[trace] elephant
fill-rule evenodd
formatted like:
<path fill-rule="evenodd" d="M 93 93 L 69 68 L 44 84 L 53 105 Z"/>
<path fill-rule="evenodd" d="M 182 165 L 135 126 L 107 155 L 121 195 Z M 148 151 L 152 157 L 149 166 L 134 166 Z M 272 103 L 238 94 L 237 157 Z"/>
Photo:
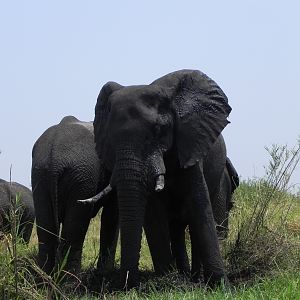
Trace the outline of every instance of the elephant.
<path fill-rule="evenodd" d="M 183 208 L 180 205 L 180 200 L 176 205 L 174 201 L 177 197 L 173 195 L 172 197 L 164 191 L 158 195 L 154 194 L 151 200 L 147 202 L 146 213 L 146 219 L 144 222 L 144 226 L 152 257 L 155 271 L 159 274 L 164 273 L 177 268 L 179 272 L 186 275 L 190 274 L 190 267 L 185 244 L 185 230 L 188 222 L 182 215 Z M 239 179 L 238 174 L 229 158 L 227 156 L 225 166 L 218 185 L 215 190 L 208 186 L 215 223 L 219 240 L 223 240 L 227 237 L 229 212 L 233 206 L 232 195 L 234 191 L 239 185 Z M 109 257 L 109 265 L 105 265 L 105 255 L 102 250 L 108 248 L 110 251 L 106 251 L 106 255 L 111 253 L 111 247 L 101 243 L 102 254 L 98 262 L 98 271 L 101 273 L 112 269 L 113 265 L 115 251 L 113 251 L 113 256 Z M 204 174 L 208 174 L 209 162 L 213 158 L 214 145 L 205 160 Z M 107 228 L 111 229 L 111 224 L 104 227 L 105 221 L 101 223 L 101 236 L 114 233 L 111 231 L 107 234 Z M 84 200 L 78 200 L 81 202 L 90 202 L 99 201 L 99 196 Z M 116 215 L 112 215 L 116 211 L 110 211 L 111 220 L 117 221 Z M 195 281 L 199 281 L 202 275 L 198 273 L 193 276 Z M 115 196 L 112 196 L 109 201 L 116 201 Z M 103 191 L 100 197 L 103 205 Z M 220 137 L 221 144 L 223 142 L 222 137 Z M 159 214 L 161 218 L 157 223 Z M 117 232 L 114 232 L 117 239 Z M 154 198 L 159 198 L 156 202 Z M 117 230 L 117 225 L 113 227 Z M 104 206 L 103 212 L 106 210 Z M 162 235 L 163 239 L 164 243 L 162 243 Z"/>
<path fill-rule="evenodd" d="M 142 229 L 144 225 L 154 265 L 161 270 L 171 262 L 163 255 L 168 253 L 169 239 L 168 220 L 173 211 L 187 221 L 191 238 L 192 250 L 192 271 L 196 274 L 200 272 L 200 260 L 203 265 L 205 281 L 212 285 L 226 279 L 208 188 L 215 189 L 219 185 L 226 162 L 226 150 L 221 132 L 229 122 L 227 118 L 231 110 L 226 96 L 219 86 L 205 74 L 197 70 L 180 70 L 168 74 L 147 85 L 123 86 L 115 82 L 107 82 L 100 91 L 95 108 L 94 129 L 96 151 L 106 170 L 111 174 L 108 186 L 96 196 L 86 200 L 86 202 L 95 203 L 110 191 L 115 189 L 117 195 L 120 232 L 121 252 L 120 283 L 127 287 L 135 286 L 138 282 L 138 265 L 140 252 Z M 214 149 L 205 178 L 204 174 L 205 159 L 214 145 Z M 159 248 L 155 246 L 156 236 L 161 236 Z M 157 210 L 156 204 L 167 208 Z"/>
<path fill-rule="evenodd" d="M 32 154 L 32 165 L 31 176 L 34 205 L 36 212 L 36 217 L 38 241 L 38 264 L 47 274 L 51 273 L 67 254 L 65 269 L 73 273 L 80 271 L 83 244 L 90 220 L 99 211 L 100 205 L 85 205 L 77 202 L 78 199 L 92 196 L 104 187 L 106 172 L 96 154 L 92 122 L 81 121 L 73 116 L 66 116 L 56 125 L 50 127 L 38 138 L 33 147 Z M 116 241 L 109 240 L 113 235 L 108 231 L 101 238 L 105 245 L 110 244 L 114 250 Z M 115 210 L 112 200 L 107 202 L 106 211 Z M 115 233 L 116 229 L 111 228 Z"/>
<path fill-rule="evenodd" d="M 179 272 L 183 274 L 189 275 L 191 271 L 185 243 L 185 230 L 189 223 L 189 216 L 185 209 L 186 202 L 182 202 L 182 194 L 173 194 L 171 191 L 170 195 L 165 197 L 169 199 L 164 209 L 166 213 L 162 216 L 168 215 L 168 223 L 163 226 L 160 225 L 165 221 L 162 218 L 158 221 L 156 210 L 161 210 L 163 199 L 159 199 L 155 205 L 150 201 L 147 206 L 146 213 L 146 220 L 144 225 L 148 227 L 146 233 L 152 232 L 153 239 L 150 251 L 154 248 L 156 252 L 152 254 L 153 262 L 156 263 L 155 269 L 161 270 L 162 267 L 168 269 L 164 262 L 168 262 L 163 247 L 167 247 L 167 244 L 161 245 L 162 234 L 164 237 L 163 241 L 169 241 L 171 248 L 172 256 L 175 261 L 175 265 Z M 228 232 L 228 225 L 229 213 L 233 205 L 232 195 L 234 191 L 239 185 L 239 179 L 238 174 L 233 165 L 227 156 L 225 164 L 220 177 L 216 169 L 211 170 L 212 164 L 211 162 L 216 158 L 218 153 L 219 143 L 225 145 L 221 135 L 212 147 L 204 160 L 203 168 L 204 176 L 206 180 L 218 237 L 221 240 L 226 239 Z M 197 282 L 202 279 L 201 268 L 202 270 L 202 263 L 192 246 L 192 255 L 194 258 L 198 257 L 198 265 L 192 269 L 192 279 Z M 214 182 L 214 178 L 219 179 L 219 183 Z M 153 233 L 153 227 L 157 229 L 156 233 Z M 156 223 L 160 224 L 155 226 Z"/>
<path fill-rule="evenodd" d="M 30 189 L 19 183 L 15 182 L 8 182 L 0 178 L 0 231 L 5 232 L 4 233 L 12 231 L 11 225 L 12 221 L 10 217 L 12 211 L 16 216 L 16 225 L 17 235 L 28 245 L 31 235 L 35 218 L 34 204 L 33 203 L 32 193 Z M 14 206 L 12 202 L 15 198 L 16 203 L 16 207 L 14 212 Z"/>

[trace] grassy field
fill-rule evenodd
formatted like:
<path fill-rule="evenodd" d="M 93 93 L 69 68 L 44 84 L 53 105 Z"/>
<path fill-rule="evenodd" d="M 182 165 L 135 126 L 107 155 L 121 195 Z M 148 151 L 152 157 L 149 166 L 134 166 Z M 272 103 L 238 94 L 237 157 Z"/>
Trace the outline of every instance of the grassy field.
<path fill-rule="evenodd" d="M 28 247 L 17 242 L 15 247 L 13 236 L 9 235 L 3 237 L 0 243 L 0 299 L 97 299 L 101 298 L 106 299 L 256 299 L 300 299 L 300 198 L 289 192 L 289 178 L 298 160 L 293 159 L 297 154 L 288 152 L 283 148 L 273 149 L 271 153 L 270 165 L 266 170 L 266 178 L 245 181 L 241 183 L 234 196 L 235 203 L 230 215 L 230 229 L 228 238 L 220 244 L 231 286 L 231 290 L 221 287 L 215 290 L 210 290 L 204 286 L 193 284 L 175 272 L 161 277 L 156 277 L 153 272 L 150 254 L 145 237 L 143 237 L 142 244 L 140 267 L 141 271 L 141 285 L 137 288 L 125 293 L 114 288 L 118 278 L 118 270 L 109 275 L 110 280 L 101 281 L 94 270 L 96 264 L 99 248 L 99 215 L 92 220 L 88 232 L 83 251 L 83 266 L 82 273 L 77 275 L 71 283 L 61 283 L 58 278 L 51 279 L 40 272 L 34 261 L 37 251 L 37 240 L 35 230 Z M 117 250 L 116 265 L 119 264 L 119 249 Z M 36 274 L 43 278 L 43 282 L 36 280 Z M 190 243 L 187 234 L 187 243 Z"/>
<path fill-rule="evenodd" d="M 152 272 L 152 266 L 150 254 L 144 236 L 142 246 L 140 266 L 141 270 L 142 282 L 139 288 L 126 293 L 114 290 L 109 282 L 102 283 L 94 273 L 99 247 L 99 215 L 92 220 L 84 246 L 83 265 L 83 270 L 79 277 L 82 281 L 76 280 L 70 286 L 66 285 L 60 286 L 57 281 L 48 284 L 49 288 L 39 287 L 32 274 L 39 272 L 34 262 L 34 258 L 37 252 L 37 241 L 35 231 L 28 248 L 18 242 L 17 247 L 17 273 L 18 297 L 14 298 L 14 293 L 16 289 L 12 243 L 10 235 L 6 237 L 0 244 L 0 299 L 98 299 L 100 295 L 106 299 L 199 299 L 203 298 L 208 299 L 300 299 L 300 199 L 287 195 L 283 195 L 277 200 L 282 210 L 288 209 L 289 213 L 283 224 L 280 213 L 277 208 L 277 203 L 270 203 L 270 210 L 279 227 L 274 223 L 270 222 L 272 226 L 265 231 L 261 228 L 256 236 L 238 242 L 237 235 L 241 234 L 238 228 L 244 226 L 246 221 L 253 210 L 252 196 L 257 193 L 257 182 L 242 183 L 235 195 L 235 206 L 230 218 L 230 236 L 222 245 L 222 250 L 232 284 L 231 291 L 221 288 L 213 291 L 192 284 L 187 280 L 174 273 L 157 279 Z M 111 275 L 113 281 L 117 281 L 118 271 Z M 119 250 L 116 260 L 119 264 Z"/>

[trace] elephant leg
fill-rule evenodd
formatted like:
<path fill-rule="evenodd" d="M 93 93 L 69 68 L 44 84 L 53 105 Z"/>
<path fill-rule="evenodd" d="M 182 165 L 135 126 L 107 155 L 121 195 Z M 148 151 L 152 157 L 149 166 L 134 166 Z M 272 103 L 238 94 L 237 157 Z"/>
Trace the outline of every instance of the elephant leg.
<path fill-rule="evenodd" d="M 157 274 L 163 274 L 170 271 L 174 268 L 174 264 L 172 255 L 170 247 L 170 238 L 169 231 L 168 218 L 165 206 L 164 200 L 160 197 L 150 197 L 147 203 L 146 209 L 145 216 L 144 228 L 153 263 L 154 269 Z"/>
<path fill-rule="evenodd" d="M 65 269 L 75 274 L 80 271 L 81 263 L 82 250 L 85 236 L 89 225 L 91 213 L 91 206 L 87 205 L 83 205 L 77 203 L 70 207 L 66 208 L 66 212 L 62 226 L 61 238 L 61 242 L 59 248 L 59 263 L 61 264 L 63 260 L 67 259 Z"/>
<path fill-rule="evenodd" d="M 228 173 L 226 169 L 225 169 L 221 178 L 219 191 L 214 196 L 214 200 L 212 200 L 213 210 L 214 217 L 217 225 L 217 233 L 220 240 L 222 240 L 226 238 L 228 234 L 228 221 L 232 195 L 231 192 L 231 181 Z"/>
<path fill-rule="evenodd" d="M 21 218 L 21 222 L 18 229 L 18 236 L 27 244 L 28 244 L 30 239 L 33 227 L 33 222 L 28 220 L 24 221 Z"/>
<path fill-rule="evenodd" d="M 203 264 L 203 270 L 205 283 L 212 285 L 219 283 L 222 279 L 226 279 L 223 263 L 219 247 L 219 244 L 211 205 L 207 186 L 205 181 L 202 166 L 197 164 L 185 170 L 187 181 L 187 203 L 189 206 L 190 222 L 189 226 L 191 234 L 191 241 L 193 249 L 194 249 L 192 259 L 192 274 L 198 277 L 201 272 L 201 261 Z"/>
<path fill-rule="evenodd" d="M 118 223 L 118 214 L 117 197 L 115 192 L 108 195 L 103 208 L 101 215 L 100 238 L 100 246 L 99 257 L 98 261 L 97 266 L 98 271 L 102 273 L 112 270 L 114 267 L 115 256 L 117 244 L 119 228 Z"/>
<path fill-rule="evenodd" d="M 50 194 L 48 192 L 47 185 L 41 182 L 34 188 L 33 197 L 34 195 L 34 204 L 35 208 L 37 229 L 38 243 L 38 264 L 48 275 L 54 270 L 56 254 L 59 240 L 59 233 L 56 227 L 51 200 Z"/>
<path fill-rule="evenodd" d="M 171 246 L 173 255 L 175 258 L 176 262 L 176 266 L 180 274 L 189 274 L 190 272 L 190 268 L 189 259 L 187 254 L 185 236 L 185 229 L 186 225 L 181 222 L 177 219 L 172 219 L 170 222 L 170 226 Z"/>
<path fill-rule="evenodd" d="M 213 210 L 216 223 L 216 227 L 217 233 L 219 240 L 225 240 L 228 234 L 228 229 L 229 225 L 228 223 L 229 213 L 227 209 L 227 208 L 217 208 Z M 224 202 L 229 195 L 230 198 L 230 195 L 224 194 L 221 190 L 220 193 L 215 197 L 217 198 L 216 201 L 218 201 L 220 203 Z M 218 210 L 217 212 L 215 211 Z"/>
<path fill-rule="evenodd" d="M 192 240 L 191 246 L 192 264 L 191 273 L 192 281 L 196 283 L 201 282 L 204 280 L 203 275 L 203 266 L 199 252 L 201 251 L 200 249 L 201 245 L 197 242 L 197 234 L 194 229 L 195 229 L 192 225 L 189 230 L 190 234 L 191 242 Z"/>
<path fill-rule="evenodd" d="M 20 238 L 27 244 L 28 244 L 30 239 L 33 227 L 35 216 L 33 212 L 34 210 L 33 206 L 32 208 L 25 208 L 24 210 L 19 218 L 20 219 L 19 222 L 18 231 L 17 233 Z"/>

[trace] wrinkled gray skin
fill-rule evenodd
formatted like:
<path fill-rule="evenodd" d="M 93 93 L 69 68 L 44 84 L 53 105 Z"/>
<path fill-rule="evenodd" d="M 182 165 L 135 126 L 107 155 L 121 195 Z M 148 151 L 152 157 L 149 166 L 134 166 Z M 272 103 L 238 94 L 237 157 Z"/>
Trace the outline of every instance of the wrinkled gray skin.
<path fill-rule="evenodd" d="M 192 272 L 196 274 L 200 272 L 200 261 L 203 265 L 205 281 L 214 284 L 226 277 L 219 247 L 208 187 L 212 185 L 212 191 L 219 185 L 226 162 L 226 149 L 220 134 L 228 123 L 227 118 L 231 110 L 226 96 L 216 83 L 200 71 L 182 70 L 168 74 L 148 85 L 124 87 L 114 82 L 107 83 L 100 91 L 95 110 L 94 129 L 97 154 L 111 173 L 110 185 L 117 190 L 121 241 L 121 283 L 129 287 L 136 285 L 138 281 L 138 266 L 143 222 L 150 223 L 145 228 L 154 263 L 156 266 L 168 265 L 171 261 L 161 261 L 158 254 L 152 246 L 156 236 L 161 235 L 162 249 L 168 249 L 169 241 L 167 235 L 169 230 L 160 232 L 152 225 L 159 224 L 158 228 L 168 228 L 166 215 L 175 210 L 175 215 L 179 212 L 189 225 L 192 247 Z M 150 201 L 154 208 L 156 201 L 168 201 L 169 194 L 172 201 L 166 212 L 154 209 L 154 215 L 148 209 Z M 204 178 L 204 159 L 215 144 L 214 154 L 208 170 L 208 177 Z M 154 190 L 162 187 L 160 174 L 165 178 L 164 191 L 154 197 Z M 216 177 L 210 177 L 211 172 Z M 169 193 L 165 197 L 163 193 Z M 146 204 L 147 212 L 145 217 Z"/>
<path fill-rule="evenodd" d="M 171 252 L 174 259 L 176 267 L 180 273 L 187 274 L 191 274 L 190 266 L 185 243 L 185 232 L 186 228 L 189 223 L 189 215 L 184 206 L 186 203 L 182 202 L 183 194 L 174 194 L 171 192 L 167 197 L 163 191 L 165 198 L 169 199 L 166 204 L 164 199 L 160 199 L 161 202 L 155 202 L 151 204 L 152 199 L 148 203 L 146 213 L 146 220 L 145 225 L 150 226 L 146 232 L 153 232 L 150 236 L 154 239 L 151 242 L 152 246 L 150 249 L 154 249 L 153 258 L 155 269 L 159 271 L 165 271 L 160 268 L 168 268 L 165 262 L 169 261 L 167 251 L 163 248 L 169 246 L 161 241 L 169 241 L 171 245 Z M 218 143 L 224 143 L 223 139 L 220 137 L 210 151 L 204 161 L 204 174 L 207 184 L 219 240 L 226 238 L 228 231 L 228 219 L 230 210 L 233 205 L 232 194 L 239 184 L 239 180 L 238 175 L 229 158 L 226 159 L 226 163 L 220 179 L 219 185 L 217 187 L 213 179 L 217 177 L 218 173 L 213 172 L 217 170 L 211 170 L 212 160 L 217 158 L 215 150 L 219 148 Z M 192 278 L 195 282 L 201 280 L 201 275 L 200 271 L 202 266 L 201 257 L 192 246 L 193 265 L 192 274 Z M 168 217 L 168 224 L 166 224 L 164 229 L 160 223 L 165 221 L 161 218 L 159 223 L 154 210 L 163 210 Z M 158 236 L 152 235 L 155 228 Z M 160 204 L 164 202 L 164 207 Z"/>
<path fill-rule="evenodd" d="M 90 197 L 103 188 L 105 173 L 95 151 L 93 128 L 92 122 L 82 122 L 71 116 L 67 116 L 58 124 L 47 129 L 35 143 L 32 153 L 32 184 L 34 204 L 36 212 L 37 231 L 39 246 L 38 261 L 43 270 L 49 274 L 65 255 L 69 249 L 68 259 L 65 268 L 72 272 L 77 272 L 80 268 L 83 243 L 90 220 L 99 210 L 99 205 L 88 205 L 80 203 L 76 200 Z M 102 238 L 107 246 L 115 242 L 109 240 L 111 235 L 108 228 L 107 233 Z M 107 209 L 109 211 L 114 203 L 109 201 Z M 62 236 L 59 237 L 60 227 Z"/>
<path fill-rule="evenodd" d="M 12 201 L 16 201 L 16 196 L 19 195 L 19 198 L 17 198 L 16 207 L 16 215 L 17 235 L 21 238 L 27 243 L 29 242 L 32 231 L 35 215 L 33 202 L 32 193 L 28 188 L 18 183 L 14 182 L 10 183 L 4 180 L 0 179 L 0 231 L 7 233 L 11 231 L 11 222 L 10 215 L 13 210 L 13 206 Z"/>
<path fill-rule="evenodd" d="M 188 224 L 187 216 L 185 212 L 186 209 L 181 201 L 181 196 L 170 193 L 165 190 L 159 194 L 153 192 L 149 197 L 146 209 L 146 217 L 144 225 L 153 260 L 154 268 L 157 273 L 164 273 L 176 267 L 180 273 L 186 274 L 190 274 L 190 266 L 187 254 L 185 242 L 185 231 Z M 218 173 L 214 174 L 210 169 L 210 163 L 216 155 L 215 149 L 219 149 L 219 145 L 224 143 L 223 139 L 221 135 L 204 160 L 204 174 L 206 179 L 209 183 L 208 188 L 219 240 L 226 239 L 228 232 L 228 223 L 229 213 L 233 205 L 232 195 L 234 191 L 239 185 L 239 178 L 237 173 L 228 156 L 220 179 L 219 186 L 215 185 L 213 180 L 208 180 L 217 177 Z M 110 251 L 103 252 L 98 262 L 98 268 L 101 273 L 112 269 L 115 251 L 112 252 L 111 244 L 106 245 L 104 239 L 101 245 L 101 249 L 109 249 Z M 117 221 L 116 211 L 110 210 L 110 217 L 103 219 L 101 224 L 102 230 L 100 236 L 115 234 L 115 238 L 111 237 L 111 240 L 116 240 L 118 233 L 111 230 L 111 228 L 117 228 L 117 226 L 112 224 L 111 220 Z M 195 273 L 192 280 L 199 281 L 201 277 L 201 273 Z M 109 201 L 116 201 L 116 195 L 111 193 Z M 106 221 L 110 222 L 104 227 Z M 103 213 L 106 211 L 104 207 Z M 109 234 L 106 230 L 110 230 Z M 113 253 L 113 257 L 109 254 Z"/>

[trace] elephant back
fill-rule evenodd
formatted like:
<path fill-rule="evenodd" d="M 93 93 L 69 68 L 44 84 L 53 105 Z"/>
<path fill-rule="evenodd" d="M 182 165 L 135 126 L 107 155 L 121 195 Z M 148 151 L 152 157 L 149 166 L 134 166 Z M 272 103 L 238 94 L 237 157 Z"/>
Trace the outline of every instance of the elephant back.
<path fill-rule="evenodd" d="M 59 124 L 52 126 L 45 131 L 36 142 L 33 148 L 32 155 L 32 185 L 33 189 L 38 186 L 39 182 L 44 181 L 46 186 L 48 186 L 55 203 L 57 203 L 57 199 L 61 199 L 66 196 L 70 199 L 78 199 L 91 196 L 90 194 L 86 195 L 80 194 L 90 190 L 90 193 L 96 193 L 102 175 L 100 162 L 96 153 L 95 146 L 93 128 L 93 123 L 81 121 L 72 116 L 68 116 L 63 118 Z"/>
<path fill-rule="evenodd" d="M 12 201 L 16 201 L 17 213 L 20 219 L 20 223 L 27 221 L 34 222 L 35 216 L 33 200 L 32 193 L 30 189 L 16 182 L 9 183 L 9 182 L 2 180 L 0 182 L 0 208 L 1 212 L 0 213 L 2 216 L 2 220 L 7 218 L 9 214 L 10 209 L 12 209 Z"/>
<path fill-rule="evenodd" d="M 9 198 L 10 194 L 9 189 L 9 183 L 6 181 L 2 179 L 0 179 L 0 215 L 4 216 L 4 214 L 6 214 L 9 209 L 10 205 Z"/>
<path fill-rule="evenodd" d="M 89 155 L 95 156 L 94 145 L 93 125 L 92 122 L 83 122 L 72 116 L 67 116 L 62 119 L 60 123 L 49 128 L 40 136 L 34 145 L 32 153 L 32 158 L 33 168 L 40 169 L 49 169 L 62 162 L 72 164 L 74 159 L 78 160 L 83 159 Z M 88 164 L 88 159 L 84 162 Z M 83 154 L 87 153 L 86 156 Z"/>

